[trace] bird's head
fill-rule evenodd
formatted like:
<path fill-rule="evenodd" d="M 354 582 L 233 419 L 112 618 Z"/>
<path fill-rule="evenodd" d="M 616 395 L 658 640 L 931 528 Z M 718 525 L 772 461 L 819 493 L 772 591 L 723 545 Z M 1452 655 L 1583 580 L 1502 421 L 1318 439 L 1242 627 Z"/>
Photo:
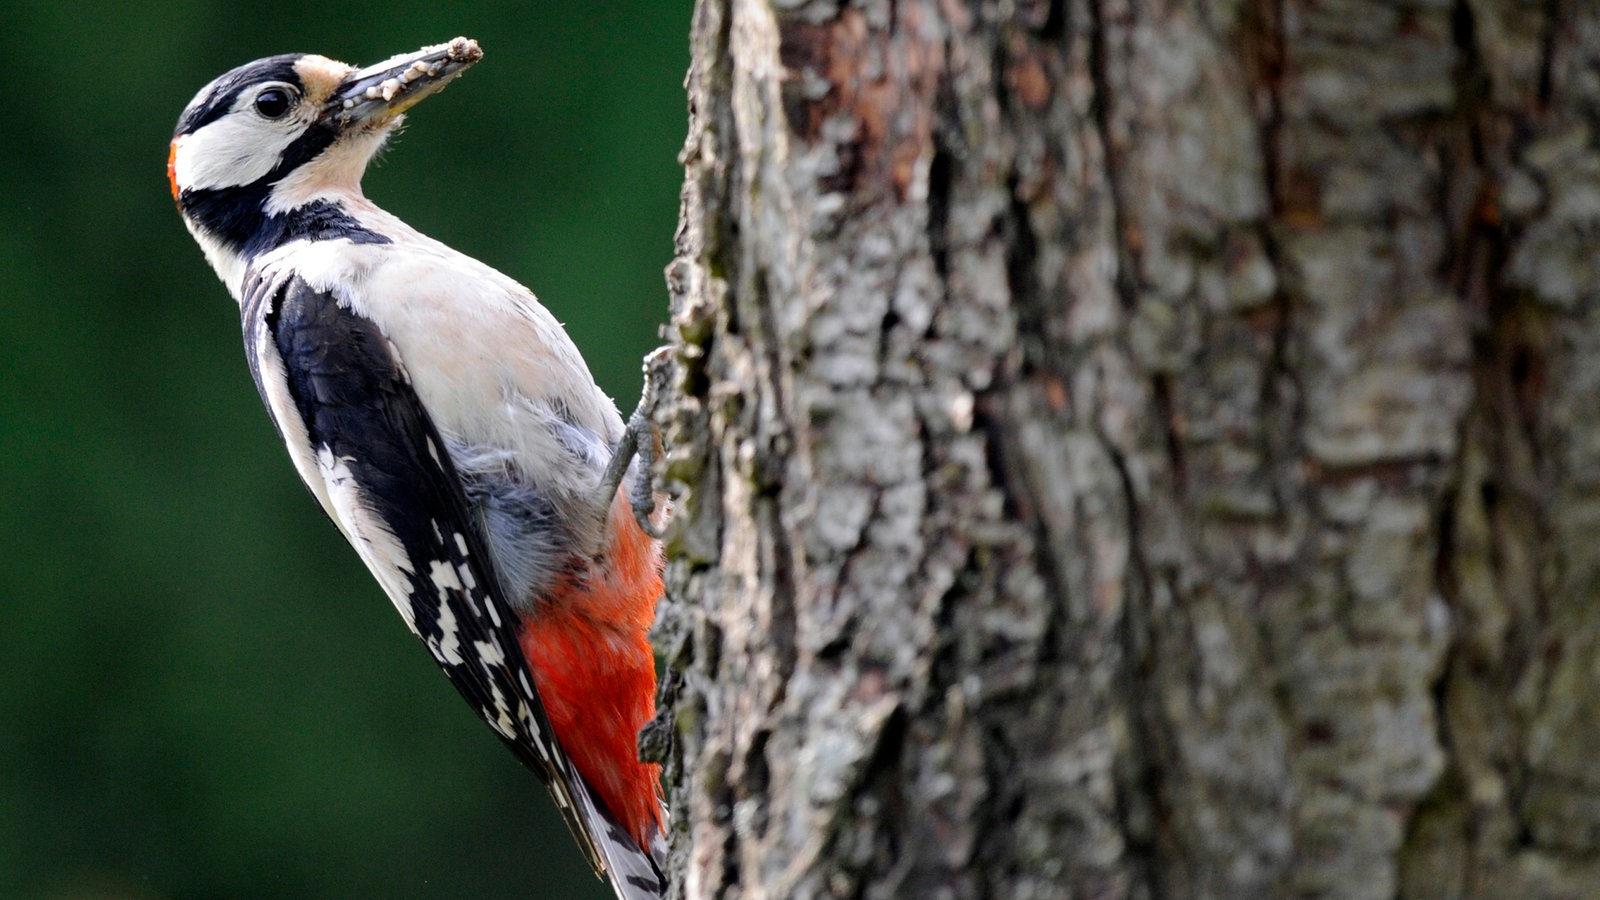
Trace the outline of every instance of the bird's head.
<path fill-rule="evenodd" d="M 274 218 L 317 201 L 360 196 L 360 179 L 367 164 L 414 103 L 439 90 L 483 55 L 476 41 L 461 38 L 401 55 L 361 69 L 317 55 L 280 55 L 254 61 L 228 72 L 201 89 L 180 116 L 170 148 L 168 171 L 173 196 L 189 227 L 211 249 L 241 255 Z"/>

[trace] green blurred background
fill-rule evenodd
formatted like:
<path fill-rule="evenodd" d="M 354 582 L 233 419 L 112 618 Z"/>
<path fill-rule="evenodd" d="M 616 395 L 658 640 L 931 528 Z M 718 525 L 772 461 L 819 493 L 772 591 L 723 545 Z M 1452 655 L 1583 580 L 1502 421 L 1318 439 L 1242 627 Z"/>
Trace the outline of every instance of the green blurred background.
<path fill-rule="evenodd" d="M 0 47 L 9 65 L 0 85 L 0 155 L 9 174 L 0 204 L 0 600 L 0 898 L 609 897 L 587 870 L 544 792 L 463 705 L 297 481 L 246 374 L 236 308 L 173 212 L 163 170 L 174 120 L 200 86 L 232 66 L 275 52 L 317 52 L 360 65 L 462 33 L 482 41 L 485 62 L 420 108 L 366 179 L 367 194 L 410 224 L 526 282 L 568 327 L 606 389 L 627 409 L 637 400 L 639 357 L 655 343 L 676 212 L 690 0 L 478 3 L 450 11 L 419 3 L 10 3 L 0 9 Z"/>

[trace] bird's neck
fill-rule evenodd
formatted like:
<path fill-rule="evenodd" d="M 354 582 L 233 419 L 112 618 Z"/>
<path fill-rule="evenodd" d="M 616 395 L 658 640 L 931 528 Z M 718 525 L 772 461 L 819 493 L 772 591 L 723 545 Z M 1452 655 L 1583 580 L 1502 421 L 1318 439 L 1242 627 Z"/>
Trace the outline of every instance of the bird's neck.
<path fill-rule="evenodd" d="M 237 196 L 223 197 L 228 191 L 205 192 L 186 205 L 186 222 L 218 276 L 238 300 L 244 272 L 256 258 L 297 240 L 308 242 L 344 240 L 359 244 L 388 244 L 392 240 L 362 221 L 380 212 L 356 190 L 324 192 L 310 196 L 295 205 L 273 209 L 266 196 L 248 196 L 251 187 L 231 189 Z"/>

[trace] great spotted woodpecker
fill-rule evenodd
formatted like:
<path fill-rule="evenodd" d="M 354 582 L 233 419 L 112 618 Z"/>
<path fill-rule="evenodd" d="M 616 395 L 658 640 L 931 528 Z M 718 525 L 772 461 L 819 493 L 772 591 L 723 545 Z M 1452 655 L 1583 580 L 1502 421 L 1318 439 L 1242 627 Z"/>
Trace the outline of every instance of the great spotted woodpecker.
<path fill-rule="evenodd" d="M 359 182 L 367 164 L 413 104 L 444 86 L 483 55 L 476 42 L 459 38 L 360 69 L 316 55 L 280 55 L 237 67 L 203 88 L 180 115 L 167 169 L 176 206 L 210 263 L 240 305 L 248 368 L 302 480 L 462 695 L 521 760 L 545 781 L 596 872 L 608 872 L 618 896 L 630 900 L 663 895 L 664 815 L 656 766 L 638 760 L 636 735 L 653 714 L 655 673 L 647 633 L 661 589 L 659 550 L 650 527 L 648 478 L 631 499 L 620 489 L 637 436 L 600 389 L 565 331 L 527 289 L 499 272 L 419 233 L 365 199 Z"/>

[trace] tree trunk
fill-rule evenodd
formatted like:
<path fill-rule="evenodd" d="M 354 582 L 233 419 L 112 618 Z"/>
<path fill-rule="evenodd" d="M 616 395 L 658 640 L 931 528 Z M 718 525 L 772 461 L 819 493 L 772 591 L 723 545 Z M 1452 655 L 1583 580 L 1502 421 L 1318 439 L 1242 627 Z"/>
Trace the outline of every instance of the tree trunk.
<path fill-rule="evenodd" d="M 678 896 L 923 898 L 1600 897 L 1600 540 L 1600 10 L 1578 0 L 866 0 L 860 3 L 700 0 L 693 23 L 687 174 L 673 283 L 674 384 L 658 413 L 671 449 L 663 471 L 678 500 L 658 644 L 670 670 L 660 738 L 669 734 Z"/>

